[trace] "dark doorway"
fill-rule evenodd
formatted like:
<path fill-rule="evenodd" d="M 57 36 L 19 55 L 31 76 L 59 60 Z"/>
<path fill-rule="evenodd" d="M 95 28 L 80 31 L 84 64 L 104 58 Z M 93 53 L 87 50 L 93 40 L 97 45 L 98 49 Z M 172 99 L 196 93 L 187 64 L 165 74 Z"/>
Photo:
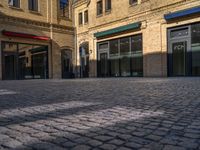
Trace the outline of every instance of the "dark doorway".
<path fill-rule="evenodd" d="M 3 56 L 4 57 L 3 60 L 4 61 L 3 64 L 4 64 L 3 67 L 3 78 L 6 80 L 13 80 L 17 79 L 17 64 L 16 66 L 17 62 L 17 54 L 15 53 L 4 53 Z"/>
<path fill-rule="evenodd" d="M 79 49 L 80 51 L 80 77 L 86 78 L 89 77 L 89 61 L 90 63 L 89 58 L 89 43 L 87 42 L 85 42 L 81 44 Z"/>
<path fill-rule="evenodd" d="M 70 50 L 62 50 L 61 53 L 62 69 L 62 77 L 63 79 L 72 78 L 74 77 L 73 71 L 72 60 L 72 51 Z"/>

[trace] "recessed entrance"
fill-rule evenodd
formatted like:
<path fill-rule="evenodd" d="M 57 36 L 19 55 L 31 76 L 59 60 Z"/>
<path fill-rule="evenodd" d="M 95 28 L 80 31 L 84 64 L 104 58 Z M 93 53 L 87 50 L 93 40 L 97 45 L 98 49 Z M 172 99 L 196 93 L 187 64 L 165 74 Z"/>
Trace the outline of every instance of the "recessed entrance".
<path fill-rule="evenodd" d="M 186 59 L 187 45 L 187 41 L 180 41 L 178 42 L 173 42 L 171 46 L 172 46 L 172 57 L 173 61 L 172 59 L 173 63 L 173 75 L 176 76 L 185 76 L 186 74 Z"/>

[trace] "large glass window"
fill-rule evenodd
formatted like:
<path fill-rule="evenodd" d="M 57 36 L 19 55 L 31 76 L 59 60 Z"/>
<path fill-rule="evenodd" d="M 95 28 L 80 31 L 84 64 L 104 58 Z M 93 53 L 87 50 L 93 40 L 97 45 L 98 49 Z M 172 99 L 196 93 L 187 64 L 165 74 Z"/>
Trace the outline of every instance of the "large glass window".
<path fill-rule="evenodd" d="M 200 76 L 200 23 L 192 25 L 192 74 L 195 76 Z"/>
<path fill-rule="evenodd" d="M 99 44 L 99 50 L 98 48 L 99 53 L 104 52 L 109 52 L 108 58 L 109 60 L 109 67 L 108 65 L 109 71 L 107 72 L 111 73 L 109 75 L 114 77 L 121 76 L 125 77 L 130 76 L 143 76 L 143 61 L 142 38 L 142 34 L 138 34 L 140 35 L 134 35 L 134 36 L 117 39 L 116 39 L 102 43 Z M 109 47 L 106 46 L 109 45 Z"/>
<path fill-rule="evenodd" d="M 132 36 L 131 39 L 131 52 L 134 53 L 141 53 L 142 51 L 142 35 L 134 35 L 136 36 Z"/>
<path fill-rule="evenodd" d="M 27 44 L 15 43 L 3 42 L 2 47 L 3 45 L 3 79 L 9 79 L 7 80 L 14 79 L 24 79 L 43 78 L 48 78 L 48 50 L 47 46 L 37 45 Z"/>
<path fill-rule="evenodd" d="M 129 43 L 130 38 L 128 37 L 120 39 L 120 55 L 127 54 L 130 52 L 130 41 Z"/>
<path fill-rule="evenodd" d="M 119 47 L 118 40 L 119 39 L 110 41 L 110 55 L 115 55 L 119 53 Z"/>
<path fill-rule="evenodd" d="M 111 72 L 111 76 L 113 77 L 117 77 L 120 76 L 119 63 L 119 58 L 111 58 L 110 61 L 110 67 L 111 71 L 109 72 Z"/>

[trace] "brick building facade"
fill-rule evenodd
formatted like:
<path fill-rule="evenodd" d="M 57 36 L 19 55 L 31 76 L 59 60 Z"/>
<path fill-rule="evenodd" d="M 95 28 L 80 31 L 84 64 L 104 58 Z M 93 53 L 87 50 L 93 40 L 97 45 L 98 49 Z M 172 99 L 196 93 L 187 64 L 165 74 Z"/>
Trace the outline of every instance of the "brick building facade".
<path fill-rule="evenodd" d="M 0 79 L 36 79 L 40 78 L 44 79 L 49 78 L 67 78 L 72 76 L 73 69 L 74 51 L 74 30 L 72 22 L 71 5 L 70 0 L 68 3 L 60 1 L 54 0 L 1 0 L 0 3 L 0 71 Z"/>
<path fill-rule="evenodd" d="M 200 76 L 200 5 L 199 0 L 168 0 L 164 1 L 160 0 L 122 0 L 118 1 L 104 0 L 76 0 L 73 5 L 74 19 L 74 24 L 76 28 L 76 52 L 78 71 L 78 75 L 81 77 L 97 77 L 136 76 L 155 77 L 178 76 Z"/>

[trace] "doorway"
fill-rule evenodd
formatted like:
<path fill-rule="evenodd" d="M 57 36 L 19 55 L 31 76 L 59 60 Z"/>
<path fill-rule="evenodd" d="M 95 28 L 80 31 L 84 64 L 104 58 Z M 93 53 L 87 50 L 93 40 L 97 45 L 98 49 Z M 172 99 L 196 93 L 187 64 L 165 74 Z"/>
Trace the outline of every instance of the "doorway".
<path fill-rule="evenodd" d="M 6 52 L 8 53 L 3 53 L 3 78 L 6 80 L 16 80 L 17 78 L 17 54 L 15 53 L 10 53 Z"/>

